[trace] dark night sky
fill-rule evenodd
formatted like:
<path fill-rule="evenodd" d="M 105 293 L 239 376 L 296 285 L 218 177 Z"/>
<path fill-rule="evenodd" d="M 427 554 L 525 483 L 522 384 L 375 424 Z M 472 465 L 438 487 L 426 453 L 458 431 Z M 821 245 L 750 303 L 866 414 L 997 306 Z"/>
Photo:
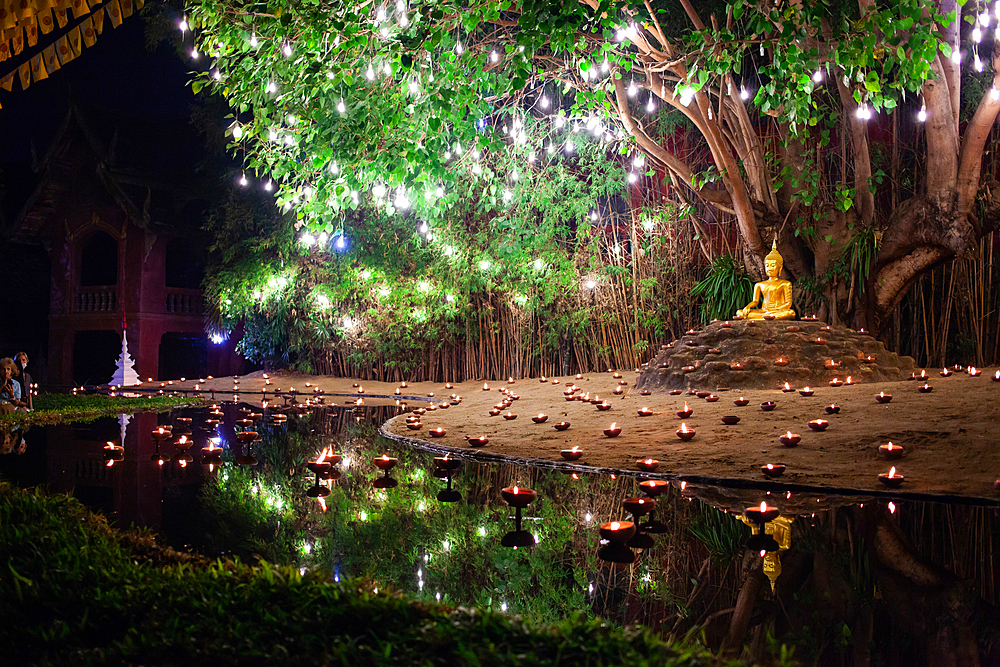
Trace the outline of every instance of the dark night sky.
<path fill-rule="evenodd" d="M 4 208 L 10 217 L 15 199 L 22 199 L 24 185 L 30 165 L 32 146 L 42 156 L 73 100 L 96 116 L 133 116 L 163 121 L 167 128 L 187 120 L 194 97 L 187 83 L 190 78 L 190 63 L 184 61 L 170 45 L 162 44 L 153 52 L 148 51 L 144 42 L 144 18 L 134 14 L 115 30 L 107 20 L 104 31 L 93 47 L 85 49 L 81 55 L 43 81 L 32 83 L 27 90 L 21 90 L 17 79 L 11 92 L 0 89 L 0 165 L 8 192 Z M 8 71 L 8 61 L 0 64 L 0 76 Z"/>

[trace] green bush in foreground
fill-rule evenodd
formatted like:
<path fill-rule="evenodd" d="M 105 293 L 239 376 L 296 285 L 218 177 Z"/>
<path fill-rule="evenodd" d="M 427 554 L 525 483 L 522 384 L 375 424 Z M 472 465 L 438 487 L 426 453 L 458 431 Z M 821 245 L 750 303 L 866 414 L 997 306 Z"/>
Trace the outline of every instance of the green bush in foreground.
<path fill-rule="evenodd" d="M 0 664 L 263 665 L 267 664 L 450 665 L 723 665 L 701 647 L 670 645 L 642 629 L 614 630 L 594 621 L 571 620 L 549 625 L 535 625 L 499 613 L 414 603 L 396 594 L 373 594 L 360 582 L 334 584 L 327 575 L 262 564 L 253 568 L 236 562 L 213 561 L 159 547 L 148 535 L 117 532 L 72 499 L 21 490 L 0 482 L 0 646 L 8 647 L 0 656 Z"/>

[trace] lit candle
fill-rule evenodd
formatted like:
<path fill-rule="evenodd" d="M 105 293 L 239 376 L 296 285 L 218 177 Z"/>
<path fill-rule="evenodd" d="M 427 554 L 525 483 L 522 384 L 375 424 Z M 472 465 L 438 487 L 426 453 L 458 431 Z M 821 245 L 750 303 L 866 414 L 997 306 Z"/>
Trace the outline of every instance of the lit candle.
<path fill-rule="evenodd" d="M 805 386 L 799 391 L 800 395 L 804 396 L 805 397 L 812 396 L 814 392 L 814 390 L 808 386 Z"/>
<path fill-rule="evenodd" d="M 570 422 L 563 421 L 552 425 L 558 431 L 566 431 L 570 426 Z"/>
<path fill-rule="evenodd" d="M 486 436 L 480 436 L 478 437 L 468 437 L 467 440 L 470 446 L 477 447 L 481 447 L 487 445 L 489 441 Z"/>
<path fill-rule="evenodd" d="M 905 479 L 904 476 L 896 473 L 896 469 L 893 465 L 888 473 L 879 473 L 879 481 L 885 486 L 891 488 L 895 488 L 901 485 Z"/>
<path fill-rule="evenodd" d="M 507 413 L 502 416 L 506 420 L 513 420 L 517 418 L 517 414 L 508 411 Z"/>
<path fill-rule="evenodd" d="M 573 448 L 561 450 L 561 455 L 565 460 L 572 461 L 577 460 L 582 457 L 583 452 L 579 448 L 579 446 L 574 446 Z"/>
<path fill-rule="evenodd" d="M 801 439 L 800 435 L 787 431 L 786 434 L 779 437 L 779 442 L 786 447 L 792 448 L 798 445 Z"/>
<path fill-rule="evenodd" d="M 622 395 L 624 392 L 624 387 L 619 385 L 613 389 L 613 394 L 616 395 Z"/>
<path fill-rule="evenodd" d="M 901 458 L 904 452 L 904 448 L 893 444 L 890 440 L 890 442 L 879 447 L 879 453 L 882 458 L 887 459 L 896 459 Z"/>
<path fill-rule="evenodd" d="M 828 415 L 835 414 L 839 414 L 841 408 L 835 404 L 830 405 L 825 407 L 825 411 Z"/>
<path fill-rule="evenodd" d="M 828 420 L 821 419 L 815 419 L 808 422 L 808 426 L 815 431 L 825 431 L 829 424 Z"/>
<path fill-rule="evenodd" d="M 993 381 L 1000 382 L 1000 370 L 996 371 L 996 372 L 993 377 Z"/>
<path fill-rule="evenodd" d="M 490 389 L 488 383 L 484 383 L 484 384 L 482 388 L 483 391 L 489 391 Z"/>
<path fill-rule="evenodd" d="M 880 393 L 874 397 L 876 401 L 881 404 L 889 403 L 892 399 L 892 394 L 887 394 L 883 391 L 880 391 Z"/>
<path fill-rule="evenodd" d="M 541 413 L 531 418 L 534 423 L 543 423 L 547 420 L 548 416 L 542 413 Z"/>
<path fill-rule="evenodd" d="M 616 437 L 621 434 L 622 429 L 616 423 L 612 423 L 609 428 L 604 429 L 604 434 L 608 437 Z"/>
<path fill-rule="evenodd" d="M 696 431 L 694 429 L 690 429 L 686 424 L 687 423 L 682 422 L 681 426 L 676 432 L 677 437 L 685 442 L 690 441 L 696 435 Z"/>
<path fill-rule="evenodd" d="M 779 356 L 774 362 L 775 365 L 781 366 L 785 366 L 789 363 L 788 359 L 784 358 L 783 356 Z"/>
<path fill-rule="evenodd" d="M 633 522 L 629 521 L 615 521 L 601 524 L 599 531 L 601 538 L 616 544 L 625 542 L 635 534 L 635 526 Z"/>
<path fill-rule="evenodd" d="M 762 524 L 773 520 L 778 517 L 779 513 L 778 509 L 774 507 L 770 507 L 763 501 L 758 507 L 750 507 L 745 510 L 745 514 L 754 524 Z"/>
<path fill-rule="evenodd" d="M 502 489 L 501 493 L 504 500 L 511 506 L 517 508 L 523 508 L 530 504 L 537 497 L 537 493 L 530 489 L 519 488 L 516 484 L 515 486 Z"/>
<path fill-rule="evenodd" d="M 972 377 L 976 377 L 980 376 L 981 372 L 980 370 L 973 366 L 968 367 L 968 374 Z"/>
<path fill-rule="evenodd" d="M 715 402 L 716 402 L 721 398 L 717 395 L 713 394 L 709 394 L 709 395 L 704 397 L 705 401 L 710 403 Z"/>
<path fill-rule="evenodd" d="M 837 378 L 833 378 L 828 384 L 832 387 L 839 387 L 841 386 L 845 383 Z"/>
<path fill-rule="evenodd" d="M 605 411 L 610 410 L 611 406 L 606 400 L 595 405 L 598 411 Z"/>
<path fill-rule="evenodd" d="M 925 385 L 918 386 L 918 392 L 923 393 L 930 393 L 933 389 L 934 388 L 927 383 L 923 384 Z"/>
<path fill-rule="evenodd" d="M 678 417 L 682 419 L 687 419 L 692 415 L 693 411 L 685 402 L 683 409 L 678 411 L 677 412 Z"/>
<path fill-rule="evenodd" d="M 383 456 L 373 459 L 374 465 L 379 469 L 387 473 L 398 463 L 397 458 L 390 457 L 386 454 L 381 455 Z"/>
<path fill-rule="evenodd" d="M 643 493 L 652 498 L 657 497 L 666 491 L 669 485 L 669 483 L 663 480 L 645 480 L 639 483 Z"/>
<path fill-rule="evenodd" d="M 760 404 L 761 411 L 772 411 L 776 408 L 776 403 L 772 401 L 768 401 Z"/>
<path fill-rule="evenodd" d="M 641 470 L 645 472 L 655 472 L 659 465 L 659 463 L 656 459 L 648 458 L 647 459 L 639 460 L 636 463 L 637 467 Z"/>
<path fill-rule="evenodd" d="M 434 428 L 429 430 L 428 433 L 433 437 L 443 437 L 446 433 L 446 429 L 440 427 Z"/>
<path fill-rule="evenodd" d="M 852 376 L 848 376 L 845 382 L 846 385 L 853 385 L 854 383 Z"/>
<path fill-rule="evenodd" d="M 762 473 L 769 478 L 775 478 L 781 476 L 785 470 L 785 465 L 769 463 L 761 467 Z"/>
<path fill-rule="evenodd" d="M 782 391 L 786 393 L 793 391 L 793 389 L 787 381 L 786 381 L 783 386 Z"/>
<path fill-rule="evenodd" d="M 742 396 L 738 397 L 740 398 L 734 400 L 733 403 L 738 407 L 743 407 L 749 404 L 749 400 Z"/>
<path fill-rule="evenodd" d="M 951 375 L 951 371 L 946 367 L 945 368 L 944 367 L 940 373 L 941 377 L 947 377 Z"/>

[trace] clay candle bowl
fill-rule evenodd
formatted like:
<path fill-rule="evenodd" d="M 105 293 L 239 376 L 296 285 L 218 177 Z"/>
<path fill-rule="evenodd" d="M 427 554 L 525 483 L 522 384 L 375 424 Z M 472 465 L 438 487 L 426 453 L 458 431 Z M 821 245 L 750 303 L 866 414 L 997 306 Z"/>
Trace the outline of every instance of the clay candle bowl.
<path fill-rule="evenodd" d="M 812 430 L 820 432 L 825 431 L 829 424 L 828 420 L 820 419 L 815 419 L 808 422 L 808 425 Z"/>
<path fill-rule="evenodd" d="M 783 357 L 777 357 L 779 358 L 775 359 L 773 363 L 778 366 L 787 366 L 789 362 L 789 360 Z"/>
<path fill-rule="evenodd" d="M 451 458 L 447 455 L 443 457 L 434 457 L 433 461 L 435 468 L 445 471 L 453 471 L 457 469 L 461 466 L 461 460 Z"/>
<path fill-rule="evenodd" d="M 655 472 L 659 465 L 659 461 L 648 457 L 647 459 L 637 460 L 636 464 L 639 469 L 645 472 Z"/>
<path fill-rule="evenodd" d="M 875 396 L 876 401 L 881 404 L 885 404 L 889 403 L 892 399 L 892 394 L 887 394 L 884 391 Z"/>
<path fill-rule="evenodd" d="M 566 401 L 573 401 L 578 400 L 571 394 L 569 395 L 567 395 L 564 397 Z"/>
<path fill-rule="evenodd" d="M 668 394 L 673 396 L 682 394 L 684 392 L 680 389 L 672 389 Z"/>
<path fill-rule="evenodd" d="M 647 389 L 643 389 L 640 391 L 640 395 L 644 396 L 648 396 L 651 395 L 651 391 Z"/>
<path fill-rule="evenodd" d="M 806 397 L 811 396 L 814 394 L 814 390 L 807 386 L 800 390 L 799 391 L 800 395 Z"/>
<path fill-rule="evenodd" d="M 543 423 L 547 420 L 548 416 L 542 413 L 539 414 L 530 418 L 535 423 L 539 424 Z"/>
<path fill-rule="evenodd" d="M 839 387 L 841 386 L 845 383 L 837 378 L 833 378 L 828 384 L 832 387 Z"/>
<path fill-rule="evenodd" d="M 567 430 L 570 426 L 569 422 L 564 421 L 554 424 L 553 427 L 558 431 L 563 431 Z"/>
<path fill-rule="evenodd" d="M 739 371 L 743 370 L 743 366 L 741 362 L 730 363 L 729 369 L 735 371 Z"/>
<path fill-rule="evenodd" d="M 654 510 L 656 506 L 656 500 L 648 497 L 634 497 L 623 500 L 623 508 L 635 518 L 638 519 Z"/>
<path fill-rule="evenodd" d="M 848 386 L 855 384 L 853 380 L 852 376 L 848 376 L 844 384 Z"/>
<path fill-rule="evenodd" d="M 488 383 L 484 383 L 484 384 L 482 388 L 483 391 L 489 391 L 490 389 Z"/>
<path fill-rule="evenodd" d="M 564 460 L 570 461 L 574 461 L 581 458 L 583 453 L 578 446 L 575 446 L 571 449 L 560 450 L 562 451 L 560 453 Z"/>
<path fill-rule="evenodd" d="M 407 422 L 407 428 L 411 430 L 422 430 L 422 424 L 419 420 L 414 422 Z"/>
<path fill-rule="evenodd" d="M 904 476 L 896 473 L 896 469 L 893 465 L 888 473 L 880 473 L 878 477 L 881 483 L 888 488 L 898 488 L 904 481 Z"/>
<path fill-rule="evenodd" d="M 489 414 L 492 416 L 496 416 L 500 414 L 501 410 L 497 408 L 491 408 L 493 409 L 489 410 Z"/>
<path fill-rule="evenodd" d="M 703 398 L 703 399 L 711 395 L 711 392 L 707 391 L 699 390 L 700 391 L 696 391 L 695 395 L 699 398 Z"/>
<path fill-rule="evenodd" d="M 373 459 L 373 464 L 379 469 L 387 474 L 394 467 L 395 467 L 398 461 L 397 459 L 384 454 L 383 456 Z"/>
<path fill-rule="evenodd" d="M 947 368 L 943 368 L 943 369 L 940 373 L 941 378 L 942 377 L 947 377 L 951 375 L 953 373 Z"/>
<path fill-rule="evenodd" d="M 693 412 L 693 411 L 685 402 L 684 408 L 677 411 L 677 416 L 682 419 L 690 418 Z"/>
<path fill-rule="evenodd" d="M 923 385 L 918 386 L 918 392 L 923 393 L 929 393 L 933 391 L 933 387 L 926 383 Z"/>
<path fill-rule="evenodd" d="M 320 461 L 319 459 L 315 461 L 311 461 L 306 464 L 309 469 L 317 475 L 320 475 L 324 473 L 329 472 L 333 464 L 327 460 Z"/>
<path fill-rule="evenodd" d="M 705 401 L 708 402 L 716 402 L 721 398 L 718 396 L 713 394 L 709 394 L 711 395 L 705 397 Z"/>
<path fill-rule="evenodd" d="M 433 428 L 428 431 L 429 435 L 433 437 L 442 437 L 447 434 L 445 428 Z"/>
<path fill-rule="evenodd" d="M 797 446 L 801 440 L 801 436 L 787 431 L 785 434 L 779 437 L 779 441 L 783 446 L 791 448 Z"/>
<path fill-rule="evenodd" d="M 637 412 L 638 416 L 643 417 L 651 416 L 653 413 L 649 408 L 645 406 L 638 409 Z"/>
<path fill-rule="evenodd" d="M 645 480 L 639 483 L 642 490 L 647 496 L 654 498 L 663 494 L 669 486 L 669 483 L 663 480 Z"/>
<path fill-rule="evenodd" d="M 740 398 L 734 400 L 733 403 L 738 407 L 743 407 L 749 405 L 749 399 L 747 399 L 742 396 L 738 397 Z"/>
<path fill-rule="evenodd" d="M 623 395 L 624 391 L 624 387 L 620 386 L 618 386 L 613 389 L 613 394 L 617 396 Z"/>
<path fill-rule="evenodd" d="M 735 415 L 726 415 L 721 417 L 722 423 L 726 425 L 734 425 L 740 422 L 740 417 Z"/>
<path fill-rule="evenodd" d="M 776 408 L 776 403 L 772 401 L 768 401 L 760 404 L 761 411 L 772 411 Z"/>
<path fill-rule="evenodd" d="M 779 509 L 767 506 L 765 502 L 761 502 L 760 506 L 747 508 L 745 511 L 745 516 L 754 523 L 759 525 L 776 519 L 779 515 Z"/>
<path fill-rule="evenodd" d="M 785 381 L 782 391 L 786 393 L 794 391 L 794 390 L 787 381 L 786 383 Z"/>
<path fill-rule="evenodd" d="M 686 424 L 682 422 L 681 426 L 676 432 L 677 437 L 685 442 L 690 441 L 696 435 L 696 431 L 694 429 L 690 429 Z"/>
<path fill-rule="evenodd" d="M 595 405 L 598 411 L 606 411 L 610 410 L 611 406 L 610 404 L 605 401 L 602 402 Z"/>
<path fill-rule="evenodd" d="M 840 365 L 840 363 L 832 359 L 828 359 L 825 363 L 825 367 L 829 370 L 833 370 L 837 369 Z"/>
<path fill-rule="evenodd" d="M 253 431 L 245 431 L 241 432 L 237 432 L 236 434 L 238 441 L 242 444 L 246 444 L 255 441 L 258 437 L 257 432 Z"/>
<path fill-rule="evenodd" d="M 530 503 L 534 501 L 537 496 L 536 492 L 530 489 L 520 488 L 516 485 L 502 489 L 501 494 L 505 502 L 512 507 L 519 508 L 527 507 Z"/>
<path fill-rule="evenodd" d="M 782 476 L 785 470 L 785 465 L 781 464 L 774 464 L 768 463 L 768 464 L 761 466 L 761 470 L 764 475 L 769 478 L 776 478 Z"/>
<path fill-rule="evenodd" d="M 479 447 L 486 446 L 489 441 L 487 437 L 483 436 L 476 437 L 467 437 L 467 441 L 471 447 Z"/>
<path fill-rule="evenodd" d="M 635 527 L 632 521 L 615 521 L 601 524 L 599 531 L 601 538 L 607 540 L 611 543 L 615 544 L 624 543 L 635 534 Z"/>
<path fill-rule="evenodd" d="M 901 458 L 904 452 L 904 447 L 896 445 L 891 442 L 879 446 L 879 454 L 882 459 L 893 460 Z"/>
<path fill-rule="evenodd" d="M 510 412 L 508 412 L 502 416 L 506 420 L 513 420 L 517 418 L 517 414 Z"/>
<path fill-rule="evenodd" d="M 830 415 L 835 414 L 839 414 L 841 408 L 835 404 L 830 405 L 825 407 L 826 414 Z"/>
<path fill-rule="evenodd" d="M 604 435 L 610 438 L 615 437 L 621 434 L 622 429 L 616 423 L 612 423 L 609 428 L 604 429 Z"/>

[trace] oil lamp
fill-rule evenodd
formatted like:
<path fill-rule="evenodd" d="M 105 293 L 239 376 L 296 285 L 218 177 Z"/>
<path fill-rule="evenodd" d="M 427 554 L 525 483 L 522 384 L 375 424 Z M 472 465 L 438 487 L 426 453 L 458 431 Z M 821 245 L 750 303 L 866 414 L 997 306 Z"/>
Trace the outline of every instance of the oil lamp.
<path fill-rule="evenodd" d="M 791 448 L 797 446 L 801 440 L 801 436 L 788 431 L 785 434 L 779 437 L 779 442 L 786 447 Z"/>
<path fill-rule="evenodd" d="M 429 435 L 436 438 L 443 437 L 446 433 L 446 429 L 440 427 L 434 428 L 428 431 Z"/>
<path fill-rule="evenodd" d="M 531 417 L 532 421 L 539 424 L 544 423 L 548 419 L 547 415 L 543 414 L 544 413 L 539 413 L 538 415 Z"/>
<path fill-rule="evenodd" d="M 570 426 L 570 422 L 563 421 L 552 425 L 558 431 L 566 431 Z"/>
<path fill-rule="evenodd" d="M 738 397 L 740 398 L 734 400 L 733 403 L 738 407 L 743 407 L 749 405 L 749 399 L 747 399 L 742 396 Z"/>
<path fill-rule="evenodd" d="M 680 428 L 675 432 L 678 438 L 685 442 L 689 441 L 695 437 L 696 433 L 695 429 L 690 429 L 683 421 Z"/>
<path fill-rule="evenodd" d="M 616 437 L 621 434 L 622 429 L 616 423 L 612 423 L 610 427 L 603 430 L 605 436 L 611 438 Z"/>
<path fill-rule="evenodd" d="M 830 415 L 835 414 L 839 414 L 841 408 L 835 404 L 831 404 L 831 405 L 824 407 L 826 414 Z"/>
<path fill-rule="evenodd" d="M 579 446 L 574 446 L 573 448 L 561 450 L 560 454 L 565 460 L 569 461 L 573 461 L 577 460 L 582 457 L 583 452 L 579 448 Z"/>
<path fill-rule="evenodd" d="M 677 411 L 677 416 L 682 419 L 690 418 L 693 412 L 693 411 L 685 402 L 683 409 Z"/>
<path fill-rule="evenodd" d="M 814 390 L 808 386 L 806 386 L 799 390 L 800 395 L 806 397 L 812 396 L 814 394 Z"/>
<path fill-rule="evenodd" d="M 890 468 L 889 473 L 879 473 L 879 481 L 885 486 L 889 488 L 896 488 L 900 486 L 905 479 L 903 475 L 897 474 L 895 466 Z"/>
<path fill-rule="evenodd" d="M 517 414 L 508 411 L 508 412 L 503 415 L 504 420 L 513 420 L 517 418 Z"/>
<path fill-rule="evenodd" d="M 636 464 L 639 469 L 645 472 L 655 472 L 659 466 L 659 462 L 657 460 L 650 458 L 638 460 L 637 459 Z"/>
<path fill-rule="evenodd" d="M 904 452 L 904 448 L 902 446 L 894 445 L 891 441 L 886 444 L 879 446 L 879 453 L 882 459 L 892 460 L 901 458 Z"/>
<path fill-rule="evenodd" d="M 739 416 L 733 415 L 725 415 L 721 417 L 722 423 L 726 425 L 734 425 L 739 423 L 741 419 Z"/>
<path fill-rule="evenodd" d="M 829 424 L 828 420 L 820 419 L 815 419 L 808 422 L 808 425 L 812 430 L 820 432 L 825 431 Z"/>
<path fill-rule="evenodd" d="M 467 437 L 467 440 L 470 446 L 476 447 L 480 447 L 488 445 L 489 439 L 485 436 L 479 436 L 477 437 Z"/>
<path fill-rule="evenodd" d="M 785 470 L 785 465 L 779 463 L 779 464 L 768 463 L 768 464 L 761 466 L 761 470 L 764 475 L 769 478 L 776 478 L 781 476 Z"/>
<path fill-rule="evenodd" d="M 794 391 L 794 390 L 787 381 L 786 381 L 783 386 L 782 391 L 786 393 Z"/>
<path fill-rule="evenodd" d="M 776 403 L 772 401 L 768 401 L 760 404 L 761 411 L 773 411 L 776 407 Z"/>
<path fill-rule="evenodd" d="M 638 417 L 644 417 L 651 416 L 653 413 L 651 409 L 647 406 L 643 406 L 637 410 Z"/>
<path fill-rule="evenodd" d="M 892 394 L 887 394 L 881 390 L 879 394 L 875 395 L 875 399 L 878 403 L 883 404 L 889 403 L 892 399 Z"/>
<path fill-rule="evenodd" d="M 917 387 L 918 392 L 923 393 L 930 393 L 933 389 L 934 388 L 927 383 L 924 384 Z"/>

